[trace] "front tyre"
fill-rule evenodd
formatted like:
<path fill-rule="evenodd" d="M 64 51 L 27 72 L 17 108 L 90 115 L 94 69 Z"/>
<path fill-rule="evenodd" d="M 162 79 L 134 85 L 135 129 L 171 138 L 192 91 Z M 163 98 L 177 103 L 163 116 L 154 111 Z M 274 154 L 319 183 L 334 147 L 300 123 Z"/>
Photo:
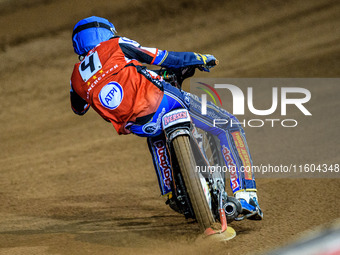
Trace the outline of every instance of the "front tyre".
<path fill-rule="evenodd" d="M 175 153 L 177 158 L 188 194 L 197 220 L 199 224 L 202 231 L 210 227 L 215 222 L 214 217 L 209 206 L 206 196 L 204 192 L 204 185 L 200 179 L 199 172 L 195 171 L 196 166 L 194 156 L 190 144 L 189 136 L 182 135 L 176 137 L 172 142 Z"/>

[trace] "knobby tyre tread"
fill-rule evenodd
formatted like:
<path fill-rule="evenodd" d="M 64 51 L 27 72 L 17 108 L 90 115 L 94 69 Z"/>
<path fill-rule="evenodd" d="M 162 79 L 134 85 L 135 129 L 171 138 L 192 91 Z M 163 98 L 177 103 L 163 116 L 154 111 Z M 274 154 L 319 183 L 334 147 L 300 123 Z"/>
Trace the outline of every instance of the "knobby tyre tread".
<path fill-rule="evenodd" d="M 192 206 L 198 222 L 202 231 L 210 227 L 215 221 L 207 201 L 200 181 L 198 172 L 194 171 L 196 166 L 195 161 L 188 136 L 177 136 L 173 141 L 173 145 L 175 152 L 183 177 L 185 185 L 187 189 Z"/>

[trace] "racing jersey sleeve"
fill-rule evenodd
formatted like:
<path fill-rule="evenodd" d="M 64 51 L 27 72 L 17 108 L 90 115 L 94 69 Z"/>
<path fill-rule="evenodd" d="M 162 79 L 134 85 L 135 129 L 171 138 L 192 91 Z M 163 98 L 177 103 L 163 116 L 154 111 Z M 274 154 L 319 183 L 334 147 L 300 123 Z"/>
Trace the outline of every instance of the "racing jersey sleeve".
<path fill-rule="evenodd" d="M 89 110 L 90 106 L 87 102 L 78 95 L 73 89 L 71 84 L 70 96 L 71 106 L 72 109 L 75 114 L 79 115 L 83 115 Z"/>
<path fill-rule="evenodd" d="M 158 65 L 163 67 L 172 68 L 179 68 L 187 66 L 196 65 L 203 65 L 204 63 L 202 55 L 192 52 L 177 52 L 162 50 L 155 48 L 150 48 L 141 46 L 140 44 L 134 41 L 124 37 L 119 37 L 119 44 L 125 56 L 130 59 L 134 59 L 142 63 L 154 65 Z"/>

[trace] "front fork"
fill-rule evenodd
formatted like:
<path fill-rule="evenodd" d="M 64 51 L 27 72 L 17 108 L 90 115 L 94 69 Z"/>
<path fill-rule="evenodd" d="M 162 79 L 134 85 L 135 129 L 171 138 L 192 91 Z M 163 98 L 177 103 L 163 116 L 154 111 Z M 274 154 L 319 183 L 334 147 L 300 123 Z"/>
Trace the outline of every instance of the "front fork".
<path fill-rule="evenodd" d="M 241 211 L 241 205 L 239 201 L 233 197 L 228 197 L 225 188 L 225 181 L 220 174 L 216 173 L 212 173 L 210 177 L 205 179 L 208 185 L 209 185 L 210 195 L 215 197 L 215 207 L 217 203 L 217 212 L 216 219 L 218 216 L 221 223 L 221 230 L 217 232 L 210 228 L 205 231 L 206 235 L 210 235 L 224 232 L 227 228 L 227 219 L 231 221 L 236 218 Z M 162 119 L 162 126 L 165 133 L 166 138 L 167 142 L 171 144 L 171 141 L 176 137 L 182 135 L 188 135 L 194 138 L 195 141 L 195 135 L 191 131 L 191 121 L 190 116 L 188 111 L 184 109 L 178 109 L 164 115 Z M 204 149 L 197 142 L 196 144 L 203 157 L 207 159 Z M 211 203 L 210 205 L 211 209 L 212 207 Z"/>

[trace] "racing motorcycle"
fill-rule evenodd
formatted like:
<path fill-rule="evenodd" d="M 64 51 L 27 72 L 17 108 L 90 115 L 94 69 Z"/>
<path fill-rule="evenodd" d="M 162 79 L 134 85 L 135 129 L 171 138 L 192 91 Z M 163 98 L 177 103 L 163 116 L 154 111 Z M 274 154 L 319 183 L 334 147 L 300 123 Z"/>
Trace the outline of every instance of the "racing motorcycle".
<path fill-rule="evenodd" d="M 242 209 L 240 202 L 232 196 L 228 196 L 225 187 L 227 182 L 225 174 L 220 171 L 197 171 L 197 167 L 204 167 L 207 169 L 212 166 L 222 166 L 225 164 L 220 149 L 219 139 L 213 135 L 196 127 L 191 120 L 188 109 L 176 109 L 163 115 L 162 120 L 162 127 L 164 131 L 167 149 L 170 156 L 172 169 L 171 178 L 171 191 L 166 202 L 172 209 L 182 214 L 188 219 L 196 219 L 201 229 L 207 236 L 211 235 L 224 233 L 225 240 L 235 237 L 237 232 L 226 224 L 234 220 L 242 220 L 248 217 L 247 215 L 240 216 Z M 203 66 L 190 66 L 179 69 L 167 69 L 163 68 L 155 71 L 166 81 L 179 89 L 182 89 L 182 84 L 185 79 L 194 75 L 196 69 L 201 69 Z M 218 63 L 210 63 L 211 68 Z"/>

